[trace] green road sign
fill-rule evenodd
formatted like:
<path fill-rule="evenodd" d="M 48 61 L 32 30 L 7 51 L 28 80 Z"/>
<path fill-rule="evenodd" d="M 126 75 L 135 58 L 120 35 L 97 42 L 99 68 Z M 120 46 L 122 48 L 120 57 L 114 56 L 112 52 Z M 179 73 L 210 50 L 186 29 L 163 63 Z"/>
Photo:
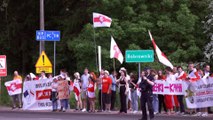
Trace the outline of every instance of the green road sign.
<path fill-rule="evenodd" d="M 126 50 L 126 58 L 125 56 L 126 62 L 138 63 L 141 62 L 154 62 L 154 51 L 152 50 Z"/>

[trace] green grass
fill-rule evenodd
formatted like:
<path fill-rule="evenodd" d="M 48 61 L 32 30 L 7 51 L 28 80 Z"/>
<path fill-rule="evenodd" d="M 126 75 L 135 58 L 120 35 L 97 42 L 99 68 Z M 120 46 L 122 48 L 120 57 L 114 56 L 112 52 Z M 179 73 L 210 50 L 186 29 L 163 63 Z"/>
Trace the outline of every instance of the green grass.
<path fill-rule="evenodd" d="M 1 82 L 0 97 L 0 105 L 3 106 L 10 106 L 11 105 L 11 101 L 10 96 L 9 96 L 6 88 L 4 84 L 7 80 L 8 81 L 12 80 L 12 76 L 8 75 L 10 76 L 4 77 L 1 78 Z"/>

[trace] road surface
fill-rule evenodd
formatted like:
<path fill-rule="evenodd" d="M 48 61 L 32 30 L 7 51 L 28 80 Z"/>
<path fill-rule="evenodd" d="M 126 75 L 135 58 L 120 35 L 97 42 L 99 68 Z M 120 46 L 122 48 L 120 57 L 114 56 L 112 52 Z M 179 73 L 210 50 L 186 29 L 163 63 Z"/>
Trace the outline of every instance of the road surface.
<path fill-rule="evenodd" d="M 139 114 L 135 114 L 137 115 L 132 114 L 122 115 L 114 113 L 97 113 L 93 114 L 89 113 L 84 113 L 68 112 L 64 113 L 60 112 L 51 112 L 45 111 L 41 112 L 29 111 L 13 111 L 11 110 L 3 111 L 1 109 L 0 114 L 0 120 L 137 120 L 142 116 Z M 172 115 L 174 116 L 162 115 L 157 115 L 155 118 L 155 120 L 213 120 L 213 118 L 212 116 L 203 118 L 203 117 L 182 116 Z"/>

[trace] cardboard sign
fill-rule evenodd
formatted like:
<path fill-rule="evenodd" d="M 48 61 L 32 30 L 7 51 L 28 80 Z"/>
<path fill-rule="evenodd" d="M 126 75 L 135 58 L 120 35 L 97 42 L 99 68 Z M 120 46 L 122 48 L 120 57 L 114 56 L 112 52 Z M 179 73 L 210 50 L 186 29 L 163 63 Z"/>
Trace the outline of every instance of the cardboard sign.
<path fill-rule="evenodd" d="M 58 81 L 58 88 L 57 89 L 58 93 L 58 97 L 60 100 L 63 99 L 69 99 L 70 98 L 70 94 L 69 89 L 68 81 L 62 80 L 64 81 Z"/>

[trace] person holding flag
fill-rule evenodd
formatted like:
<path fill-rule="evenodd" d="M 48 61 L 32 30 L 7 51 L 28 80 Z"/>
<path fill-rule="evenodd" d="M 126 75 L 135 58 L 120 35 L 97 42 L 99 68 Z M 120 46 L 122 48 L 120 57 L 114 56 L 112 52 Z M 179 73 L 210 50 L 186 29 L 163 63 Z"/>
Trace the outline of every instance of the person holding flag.
<path fill-rule="evenodd" d="M 19 94 L 13 95 L 11 96 L 12 100 L 13 107 L 11 108 L 14 109 L 16 108 L 16 99 L 19 101 L 17 101 L 19 105 L 18 109 L 19 108 L 22 108 L 22 98 L 21 100 L 22 94 L 21 93 Z M 19 74 L 18 71 L 14 71 L 14 75 L 13 80 L 17 80 L 22 82 L 22 78 Z"/>
<path fill-rule="evenodd" d="M 83 109 L 82 108 L 82 102 L 80 94 L 81 92 L 80 88 L 81 84 L 80 75 L 78 72 L 75 72 L 74 75 L 75 78 L 73 82 L 73 89 L 76 101 L 76 111 Z"/>

